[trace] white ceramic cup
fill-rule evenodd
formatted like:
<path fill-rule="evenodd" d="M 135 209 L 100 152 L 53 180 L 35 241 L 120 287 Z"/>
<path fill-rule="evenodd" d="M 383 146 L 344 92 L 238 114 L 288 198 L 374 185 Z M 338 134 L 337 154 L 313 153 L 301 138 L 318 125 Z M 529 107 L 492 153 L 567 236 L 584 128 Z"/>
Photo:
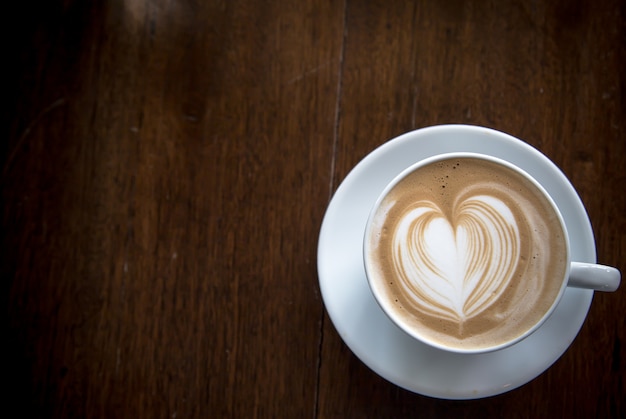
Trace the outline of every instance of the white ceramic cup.
<path fill-rule="evenodd" d="M 614 268 L 602 265 L 572 261 L 569 249 L 569 234 L 560 211 L 554 201 L 540 183 L 522 169 L 507 161 L 482 154 L 461 152 L 437 155 L 420 161 L 403 171 L 388 184 L 378 198 L 371 211 L 366 226 L 363 245 L 365 270 L 370 288 L 377 302 L 388 317 L 401 329 L 414 338 L 436 348 L 458 353 L 478 353 L 494 351 L 510 346 L 529 336 L 545 322 L 556 308 L 567 287 L 574 287 L 590 289 L 601 291 L 614 291 L 619 287 L 621 276 L 620 271 Z M 398 310 L 393 307 L 390 299 L 385 297 L 383 289 L 380 285 L 379 271 L 373 268 L 371 242 L 370 238 L 373 229 L 381 228 L 379 222 L 373 222 L 375 214 L 379 212 L 381 204 L 389 192 L 402 180 L 415 171 L 431 163 L 452 158 L 464 158 L 466 157 L 486 160 L 509 168 L 525 177 L 533 187 L 542 194 L 550 203 L 555 216 L 560 224 L 566 245 L 566 256 L 564 260 L 564 275 L 556 279 L 560 285 L 559 292 L 554 296 L 549 308 L 539 320 L 527 326 L 523 332 L 503 342 L 478 348 L 469 348 L 442 343 L 433 339 L 426 333 L 414 324 L 409 324 L 405 317 L 398 314 Z M 495 135 L 507 135 L 493 131 Z M 514 321 L 509 318 L 501 321 Z M 394 278 L 383 278 L 384 281 Z"/>

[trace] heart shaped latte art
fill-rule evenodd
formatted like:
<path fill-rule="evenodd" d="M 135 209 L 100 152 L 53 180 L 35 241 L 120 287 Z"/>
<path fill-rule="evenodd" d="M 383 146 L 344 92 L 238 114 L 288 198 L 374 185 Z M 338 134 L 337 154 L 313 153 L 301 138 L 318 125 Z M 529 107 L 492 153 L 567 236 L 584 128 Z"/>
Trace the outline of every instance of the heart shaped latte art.
<path fill-rule="evenodd" d="M 464 199 L 456 205 L 449 219 L 435 203 L 428 201 L 419 201 L 405 213 L 394 234 L 393 241 L 393 263 L 403 285 L 414 299 L 415 307 L 425 314 L 461 323 L 478 315 L 498 300 L 512 279 L 520 256 L 520 239 L 519 230 L 512 211 L 501 199 L 487 195 L 478 195 Z"/>

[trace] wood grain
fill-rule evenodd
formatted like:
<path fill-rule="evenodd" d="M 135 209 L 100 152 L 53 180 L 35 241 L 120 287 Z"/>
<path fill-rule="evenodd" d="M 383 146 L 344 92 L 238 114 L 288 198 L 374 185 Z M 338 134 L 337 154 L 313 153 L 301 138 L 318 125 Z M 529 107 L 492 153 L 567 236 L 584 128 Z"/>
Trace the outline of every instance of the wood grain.
<path fill-rule="evenodd" d="M 587 321 L 571 347 L 548 371 L 520 389 L 488 399 L 459 402 L 432 399 L 402 390 L 373 373 L 344 345 L 324 310 L 317 281 L 316 248 L 320 225 L 329 199 L 354 165 L 378 145 L 410 129 L 449 122 L 485 125 L 516 135 L 544 152 L 564 170 L 585 203 L 594 228 L 599 262 L 626 269 L 625 137 L 626 7 L 621 1 L 416 1 L 276 1 L 59 0 L 23 2 L 9 6 L 6 16 L 16 23 L 5 38 L 8 76 L 2 122 L 2 272 L 8 371 L 5 377 L 8 409 L 26 417 L 477 417 L 625 417 L 626 291 L 595 295 Z"/>

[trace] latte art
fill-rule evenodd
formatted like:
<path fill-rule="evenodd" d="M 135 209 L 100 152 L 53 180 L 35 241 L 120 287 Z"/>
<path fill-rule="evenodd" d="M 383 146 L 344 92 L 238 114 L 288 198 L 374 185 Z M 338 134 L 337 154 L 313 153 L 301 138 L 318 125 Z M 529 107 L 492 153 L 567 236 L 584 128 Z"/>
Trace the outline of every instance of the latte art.
<path fill-rule="evenodd" d="M 568 259 L 566 237 L 558 214 L 550 201 L 534 183 L 512 168 L 487 159 L 468 157 L 433 162 L 417 168 L 393 186 L 372 213 L 364 246 L 368 280 L 379 302 L 392 317 L 421 338 L 445 347 L 470 350 L 495 347 L 523 335 L 542 320 L 563 288 Z"/>
<path fill-rule="evenodd" d="M 425 314 L 461 323 L 481 313 L 495 302 L 507 288 L 513 276 L 520 254 L 520 238 L 515 218 L 505 203 L 498 199 L 487 195 L 478 195 L 462 200 L 453 208 L 451 220 L 447 219 L 442 211 L 435 203 L 428 201 L 419 201 L 401 217 L 393 236 L 393 267 L 399 281 L 398 286 L 403 288 L 411 303 L 416 309 Z"/>

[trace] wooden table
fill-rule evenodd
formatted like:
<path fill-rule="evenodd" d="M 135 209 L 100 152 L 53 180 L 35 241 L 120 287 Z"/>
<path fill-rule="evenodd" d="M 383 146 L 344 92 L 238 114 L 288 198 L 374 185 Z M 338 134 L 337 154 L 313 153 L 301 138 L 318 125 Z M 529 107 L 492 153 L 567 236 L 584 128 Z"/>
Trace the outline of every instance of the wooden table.
<path fill-rule="evenodd" d="M 9 388 L 5 409 L 24 417 L 184 418 L 259 417 L 624 417 L 626 413 L 626 286 L 611 294 L 596 294 L 586 321 L 570 349 L 546 372 L 520 388 L 496 397 L 471 401 L 441 401 L 402 390 L 369 370 L 343 343 L 323 307 L 316 267 L 318 233 L 329 200 L 352 167 L 377 146 L 406 131 L 443 122 L 485 125 L 518 136 L 548 155 L 567 175 L 585 203 L 596 235 L 598 261 L 626 270 L 626 205 L 624 160 L 626 156 L 626 6 L 621 0 L 575 1 L 275 1 L 58 0 L 13 3 L 3 15 L 11 30 L 6 39 L 2 158 L 3 296 L 7 305 L 4 382 Z"/>

